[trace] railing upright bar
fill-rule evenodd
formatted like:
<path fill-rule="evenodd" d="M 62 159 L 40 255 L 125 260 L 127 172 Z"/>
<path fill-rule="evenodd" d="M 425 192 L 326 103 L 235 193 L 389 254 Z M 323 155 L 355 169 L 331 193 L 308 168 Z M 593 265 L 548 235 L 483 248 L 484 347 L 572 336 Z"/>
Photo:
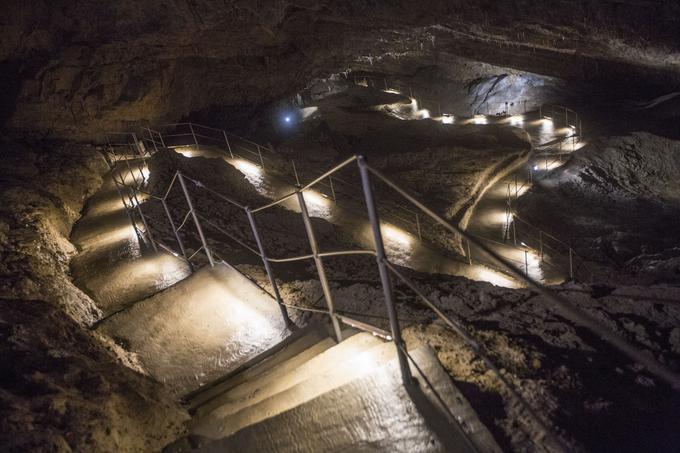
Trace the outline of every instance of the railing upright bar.
<path fill-rule="evenodd" d="M 193 123 L 189 123 L 190 130 L 194 140 L 197 150 L 200 150 L 200 146 L 197 140 L 197 138 L 193 127 Z"/>
<path fill-rule="evenodd" d="M 261 166 L 264 170 L 265 167 L 260 145 L 258 143 L 257 146 L 257 150 L 259 157 L 261 165 Z"/>
<path fill-rule="evenodd" d="M 361 178 L 363 190 L 369 218 L 373 234 L 376 252 L 376 260 L 378 267 L 388 313 L 393 341 L 395 342 L 403 383 L 406 385 L 412 385 L 413 380 L 407 358 L 402 348 L 406 349 L 402 339 L 400 327 L 396 309 L 394 303 L 393 290 L 387 265 L 387 260 L 380 228 L 380 223 L 366 162 L 364 156 L 359 156 L 357 160 Z"/>
<path fill-rule="evenodd" d="M 153 135 L 150 129 L 151 128 L 145 128 L 153 145 L 155 151 L 157 152 L 158 150 L 156 143 L 156 142 L 153 137 Z"/>
<path fill-rule="evenodd" d="M 226 143 L 227 144 L 227 148 L 232 159 L 234 159 L 234 157 L 230 142 L 229 141 L 226 131 L 222 130 L 223 135 Z"/>
<path fill-rule="evenodd" d="M 260 253 L 261 258 L 276 300 L 281 312 L 286 327 L 290 328 L 293 324 L 289 317 L 287 310 L 284 304 L 274 277 L 272 268 L 265 251 L 263 243 L 252 212 L 248 207 L 245 210 L 257 245 Z"/>
<path fill-rule="evenodd" d="M 296 187 L 300 187 L 300 182 L 296 167 L 295 162 L 294 160 L 291 160 L 292 165 L 295 178 L 296 182 Z"/>
<path fill-rule="evenodd" d="M 336 194 L 334 189 L 332 176 L 329 176 L 329 183 L 331 192 L 334 202 L 337 202 Z"/>
<path fill-rule="evenodd" d="M 182 241 L 178 231 L 172 217 L 168 207 L 165 199 L 160 199 L 165 212 L 166 216 L 171 227 L 179 247 L 182 254 L 192 270 L 193 272 L 193 267 L 189 261 Z"/>
<path fill-rule="evenodd" d="M 145 217 L 141 208 L 141 204 L 138 199 L 136 193 L 136 188 L 130 188 L 134 202 L 144 225 L 145 229 L 145 233 L 146 233 L 154 251 L 157 252 L 158 250 L 147 221 Z"/>
<path fill-rule="evenodd" d="M 419 215 L 418 213 L 415 213 L 416 224 L 418 237 L 422 242 L 422 236 L 420 220 Z"/>
<path fill-rule="evenodd" d="M 177 172 L 177 177 L 179 181 L 189 208 L 193 219 L 202 244 L 211 267 L 214 267 L 214 261 L 202 229 L 197 216 L 182 174 L 179 172 Z"/>
<path fill-rule="evenodd" d="M 331 320 L 338 343 L 342 342 L 342 335 L 338 320 L 336 316 L 331 292 L 322 258 L 319 255 L 319 250 L 318 245 L 308 212 L 302 191 L 298 191 L 297 196 L 302 215 L 305 228 L 317 271 L 322 288 L 327 304 Z"/>

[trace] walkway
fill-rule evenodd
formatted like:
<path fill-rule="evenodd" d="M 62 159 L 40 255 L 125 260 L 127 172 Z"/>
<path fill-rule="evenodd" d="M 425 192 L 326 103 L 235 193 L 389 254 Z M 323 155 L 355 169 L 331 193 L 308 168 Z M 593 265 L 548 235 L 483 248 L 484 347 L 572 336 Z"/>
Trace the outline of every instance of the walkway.
<path fill-rule="evenodd" d="M 205 267 L 192 274 L 185 262 L 163 251 L 154 252 L 139 242 L 112 179 L 119 174 L 116 168 L 108 174 L 102 187 L 88 202 L 86 212 L 74 228 L 72 239 L 82 251 L 72 262 L 79 286 L 87 290 L 106 315 L 96 328 L 123 345 L 137 359 L 140 366 L 179 398 L 184 396 L 194 415 L 190 427 L 192 435 L 168 447 L 168 451 L 221 451 L 235 449 L 285 452 L 336 449 L 355 451 L 370 448 L 393 451 L 459 452 L 499 451 L 493 439 L 427 346 L 409 352 L 419 366 L 411 365 L 411 372 L 422 384 L 404 387 L 394 345 L 369 334 L 346 329 L 342 336 L 347 339 L 339 344 L 329 337 L 330 327 L 311 326 L 293 331 L 286 328 L 275 300 L 235 269 L 223 263 Z M 141 171 L 144 162 L 132 159 L 129 164 Z M 436 392 L 424 384 L 423 370 Z"/>

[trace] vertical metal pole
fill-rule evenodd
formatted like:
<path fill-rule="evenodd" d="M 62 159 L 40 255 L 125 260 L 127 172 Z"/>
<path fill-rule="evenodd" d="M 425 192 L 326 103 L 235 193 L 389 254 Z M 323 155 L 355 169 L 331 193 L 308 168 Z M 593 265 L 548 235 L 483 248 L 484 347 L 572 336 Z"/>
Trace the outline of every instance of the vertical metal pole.
<path fill-rule="evenodd" d="M 394 305 L 393 291 L 386 263 L 387 259 L 381 232 L 378 212 L 376 207 L 367 166 L 364 156 L 359 156 L 358 160 L 365 200 L 374 238 L 376 253 L 376 258 L 384 294 L 391 330 L 393 340 L 396 346 L 401 372 L 403 383 L 410 386 L 413 380 L 406 356 L 404 355 L 405 346 L 403 342 L 396 309 Z"/>
<path fill-rule="evenodd" d="M 334 202 L 337 202 L 336 195 L 333 184 L 332 177 L 333 176 L 329 176 L 329 181 L 331 193 L 333 198 Z"/>
<path fill-rule="evenodd" d="M 292 327 L 293 324 L 289 317 L 287 310 L 283 303 L 281 296 L 272 271 L 270 263 L 266 255 L 261 237 L 257 228 L 254 217 L 250 209 L 246 208 L 246 213 L 258 247 L 262 261 L 270 283 L 272 287 L 275 298 L 278 304 L 285 323 L 288 328 Z"/>
<path fill-rule="evenodd" d="M 539 230 L 539 235 L 540 253 L 540 258 L 542 262 L 543 260 L 543 235 L 542 230 Z"/>
<path fill-rule="evenodd" d="M 135 188 L 139 187 L 139 182 L 138 184 L 137 178 L 134 173 L 129 163 L 129 159 L 125 159 L 125 162 L 128 169 L 128 173 L 132 176 L 135 186 Z M 123 183 L 125 180 L 126 179 L 123 179 Z"/>
<path fill-rule="evenodd" d="M 197 140 L 197 138 L 194 131 L 193 124 L 191 123 L 189 123 L 190 128 L 197 150 L 200 150 L 200 146 Z"/>
<path fill-rule="evenodd" d="M 159 130 L 158 133 L 157 131 L 158 135 L 162 148 L 166 148 L 162 134 Z"/>
<path fill-rule="evenodd" d="M 387 78 L 384 78 L 384 83 L 385 89 L 387 92 L 388 88 L 388 85 L 386 79 Z"/>
<path fill-rule="evenodd" d="M 155 152 L 158 152 L 158 150 L 156 142 L 150 129 L 149 128 L 145 128 L 146 132 L 147 131 L 149 138 L 153 145 Z"/>
<path fill-rule="evenodd" d="M 137 152 L 140 157 L 143 157 L 143 153 L 141 148 L 140 143 L 135 133 L 131 133 L 131 134 L 135 148 L 136 148 Z"/>
<path fill-rule="evenodd" d="M 573 252 L 571 246 L 569 249 L 569 272 L 570 278 L 572 281 L 574 277 L 573 272 Z"/>
<path fill-rule="evenodd" d="M 525 275 L 528 276 L 528 252 L 525 248 L 524 252 L 525 256 Z"/>
<path fill-rule="evenodd" d="M 539 105 L 539 119 L 542 119 L 543 118 L 542 111 L 542 105 Z"/>
<path fill-rule="evenodd" d="M 514 215 L 512 221 L 513 236 L 513 240 L 514 246 L 517 246 L 516 227 L 516 222 L 514 219 Z"/>
<path fill-rule="evenodd" d="M 420 241 L 421 240 L 422 242 L 422 237 L 421 226 L 418 213 L 415 213 L 416 224 L 417 228 L 417 233 Z"/>
<path fill-rule="evenodd" d="M 334 306 L 330 289 L 322 259 L 319 255 L 318 246 L 313 228 L 304 199 L 303 193 L 298 190 L 297 195 L 310 247 L 314 257 L 315 264 L 322 288 L 327 304 L 331 320 L 338 343 L 342 341 L 342 335 L 338 320 L 335 314 Z"/>
<path fill-rule="evenodd" d="M 468 261 L 469 265 L 472 265 L 472 259 L 470 243 L 469 239 L 466 239 L 467 245 L 467 253 Z"/>
<path fill-rule="evenodd" d="M 151 231 L 144 215 L 141 208 L 141 204 L 138 199 L 136 195 L 136 190 L 132 187 L 132 193 L 134 200 L 134 202 L 144 225 L 146 233 L 154 251 L 154 252 L 158 252 L 155 241 L 153 239 Z"/>
<path fill-rule="evenodd" d="M 568 127 L 568 110 L 565 106 L 565 127 Z"/>
<path fill-rule="evenodd" d="M 230 143 L 227 136 L 226 131 L 223 130 L 223 135 L 230 155 L 233 160 L 234 158 L 234 157 Z"/>
<path fill-rule="evenodd" d="M 299 179 L 295 164 L 294 160 L 291 160 L 294 174 L 296 182 L 296 186 L 299 187 L 301 186 Z"/>
<path fill-rule="evenodd" d="M 182 254 L 185 259 L 193 271 L 193 267 L 189 261 L 182 241 L 177 230 L 168 207 L 165 199 L 161 199 L 162 204 L 170 225 L 174 234 L 179 247 Z"/>
<path fill-rule="evenodd" d="M 261 165 L 262 169 L 264 169 L 264 164 L 263 157 L 261 152 L 261 148 L 259 144 L 257 144 L 257 149 Z"/>
<path fill-rule="evenodd" d="M 206 241 L 203 231 L 201 227 L 188 191 L 183 177 L 181 173 L 177 172 L 178 179 L 184 194 L 198 233 L 203 247 L 211 267 L 214 267 L 214 261 L 211 253 Z"/>
<path fill-rule="evenodd" d="M 141 239 L 135 225 L 135 222 L 130 211 L 128 206 L 125 201 L 125 198 L 122 191 L 121 191 L 119 183 L 116 178 L 115 175 L 116 170 L 112 168 L 112 172 L 111 175 L 113 179 L 116 190 L 120 198 L 122 203 L 123 203 L 124 209 L 139 241 Z M 119 172 L 118 171 L 118 175 L 121 176 Z M 123 185 L 124 188 L 128 186 Z"/>

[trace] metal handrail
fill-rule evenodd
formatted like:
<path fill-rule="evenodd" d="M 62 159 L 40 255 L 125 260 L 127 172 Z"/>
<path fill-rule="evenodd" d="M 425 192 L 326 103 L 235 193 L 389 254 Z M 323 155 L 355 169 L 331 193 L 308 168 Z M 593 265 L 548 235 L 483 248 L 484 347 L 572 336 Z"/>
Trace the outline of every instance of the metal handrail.
<path fill-rule="evenodd" d="M 335 312 L 329 285 L 323 270 L 322 257 L 362 254 L 375 256 L 379 270 L 391 327 L 391 340 L 395 343 L 403 380 L 405 384 L 412 380 L 393 297 L 389 275 L 393 274 L 419 296 L 431 310 L 459 335 L 489 367 L 528 411 L 541 425 L 546 426 L 532 408 L 512 386 L 460 323 L 450 319 L 389 261 L 385 254 L 377 211 L 369 175 L 373 175 L 399 194 L 430 218 L 450 232 L 463 238 L 479 247 L 519 280 L 528 284 L 550 301 L 568 318 L 590 329 L 611 345 L 645 367 L 653 374 L 674 386 L 680 387 L 680 377 L 648 357 L 634 346 L 602 326 L 593 318 L 574 306 L 564 297 L 553 293 L 517 268 L 514 264 L 499 255 L 476 238 L 444 219 L 376 169 L 367 164 L 362 156 L 353 156 L 334 167 L 309 183 L 280 199 L 254 210 L 243 208 L 248 216 L 258 246 L 259 252 L 243 243 L 237 241 L 262 259 L 273 291 L 273 296 L 279 305 L 286 324 L 290 323 L 287 312 L 288 305 L 282 300 L 269 263 L 314 259 L 328 307 L 326 312 L 330 317 L 339 340 L 341 336 L 337 323 L 342 321 L 342 315 Z M 324 252 L 318 250 L 302 193 L 327 177 L 338 171 L 357 160 L 375 243 L 375 250 L 347 250 Z M 296 257 L 273 259 L 267 257 L 253 215 L 256 212 L 281 203 L 297 194 L 313 254 Z M 201 251 L 207 255 L 210 265 L 214 265 L 211 249 L 200 226 L 199 219 L 215 227 L 210 220 L 197 213 L 184 183 L 185 178 L 195 183 L 196 187 L 207 188 L 198 181 L 187 178 L 178 171 L 170 184 L 179 179 L 189 210 L 180 228 L 192 217 L 202 245 L 186 260 L 189 261 Z M 136 207 L 145 224 L 146 233 L 150 241 L 154 242 L 138 201 Z M 134 192 L 140 189 L 136 184 L 130 187 Z M 170 193 L 167 189 L 163 203 Z M 177 239 L 181 246 L 181 238 L 176 234 Z M 223 231 L 229 238 L 234 237 Z M 543 431 L 550 434 L 548 428 Z M 228 200 L 241 207 L 238 203 Z"/>
<path fill-rule="evenodd" d="M 518 279 L 526 283 L 555 305 L 566 317 L 598 334 L 602 339 L 638 363 L 642 364 L 652 373 L 672 386 L 680 389 L 680 376 L 655 361 L 630 343 L 602 325 L 594 318 L 576 307 L 561 295 L 555 294 L 531 277 L 525 274 L 506 259 L 463 230 L 439 216 L 384 175 L 379 171 L 369 166 L 369 171 L 419 208 L 452 233 L 460 235 L 478 247 L 507 269 Z"/>

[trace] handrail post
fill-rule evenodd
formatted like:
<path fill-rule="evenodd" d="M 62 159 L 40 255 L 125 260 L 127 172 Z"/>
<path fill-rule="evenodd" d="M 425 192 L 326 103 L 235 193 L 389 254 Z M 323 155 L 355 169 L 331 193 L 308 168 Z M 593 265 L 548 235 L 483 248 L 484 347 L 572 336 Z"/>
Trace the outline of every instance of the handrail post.
<path fill-rule="evenodd" d="M 188 191 L 182 174 L 178 170 L 177 174 L 178 178 L 193 219 L 202 244 L 211 267 L 214 267 L 214 261 L 211 253 L 206 241 L 203 231 L 201 227 Z"/>
<path fill-rule="evenodd" d="M 143 153 L 141 148 L 140 143 L 135 133 L 131 133 L 134 145 L 140 157 L 143 157 Z"/>
<path fill-rule="evenodd" d="M 193 272 L 193 267 L 189 261 L 184 246 L 170 212 L 165 199 L 161 199 L 161 202 L 167 217 L 170 225 L 174 234 L 182 255 L 189 265 Z"/>
<path fill-rule="evenodd" d="M 156 142 L 150 129 L 150 128 L 147 127 L 143 129 L 146 130 L 147 133 L 152 144 L 156 153 L 158 150 L 156 143 Z"/>
<path fill-rule="evenodd" d="M 417 231 L 419 239 L 420 240 L 422 241 L 422 237 L 421 226 L 419 216 L 419 215 L 416 211 L 415 215 Z"/>
<path fill-rule="evenodd" d="M 467 241 L 467 254 L 469 265 L 471 265 L 473 264 L 472 259 L 470 243 L 469 238 Z"/>
<path fill-rule="evenodd" d="M 193 124 L 191 123 L 189 123 L 190 130 L 194 140 L 197 150 L 200 150 L 200 146 L 197 140 L 197 138 L 194 131 Z"/>
<path fill-rule="evenodd" d="M 574 279 L 573 268 L 573 252 L 571 247 L 569 247 L 569 270 L 570 280 L 572 280 Z"/>
<path fill-rule="evenodd" d="M 292 165 L 297 187 L 300 187 L 300 182 L 296 168 L 294 160 L 291 160 Z"/>
<path fill-rule="evenodd" d="M 257 149 L 260 160 L 261 166 L 263 170 L 265 167 L 260 145 L 258 143 L 257 145 Z"/>
<path fill-rule="evenodd" d="M 154 251 L 154 253 L 158 251 L 155 241 L 153 239 L 151 231 L 144 215 L 141 208 L 141 204 L 138 199 L 136 193 L 136 188 L 131 188 L 132 194 L 133 199 L 134 197 L 134 202 L 144 225 L 146 233 Z"/>
<path fill-rule="evenodd" d="M 513 215 L 512 221 L 513 237 L 513 241 L 515 248 L 517 245 L 516 226 L 516 222 Z"/>
<path fill-rule="evenodd" d="M 228 150 L 232 159 L 234 159 L 234 157 L 230 143 L 227 136 L 226 131 L 222 130 L 225 141 L 227 145 Z"/>
<path fill-rule="evenodd" d="M 157 131 L 160 142 L 162 147 L 165 148 L 166 148 L 166 146 L 161 132 L 159 131 Z"/>
<path fill-rule="evenodd" d="M 257 245 L 260 253 L 261 258 L 275 297 L 283 318 L 286 327 L 290 328 L 293 324 L 289 317 L 287 310 L 283 303 L 281 296 L 272 271 L 270 263 L 266 255 L 262 240 L 253 215 L 249 208 L 245 208 L 246 213 Z"/>
<path fill-rule="evenodd" d="M 369 218 L 373 233 L 376 252 L 376 258 L 384 294 L 391 330 L 393 340 L 396 346 L 398 358 L 402 376 L 402 380 L 405 385 L 412 385 L 413 379 L 405 352 L 406 347 L 402 339 L 397 312 L 394 304 L 393 291 L 386 263 L 387 259 L 381 232 L 380 227 L 380 223 L 372 189 L 370 183 L 370 178 L 366 162 L 364 156 L 359 156 L 357 160 L 360 173 L 365 200 Z"/>
<path fill-rule="evenodd" d="M 328 306 L 329 313 L 338 343 L 342 341 L 342 335 L 338 320 L 335 314 L 334 306 L 330 289 L 322 259 L 319 255 L 318 245 L 305 202 L 302 191 L 297 191 L 297 197 L 301 211 L 305 228 L 317 271 L 325 298 Z"/>
<path fill-rule="evenodd" d="M 333 184 L 332 177 L 333 176 L 329 176 L 329 181 L 331 193 L 333 198 L 334 202 L 337 202 L 336 195 Z"/>

